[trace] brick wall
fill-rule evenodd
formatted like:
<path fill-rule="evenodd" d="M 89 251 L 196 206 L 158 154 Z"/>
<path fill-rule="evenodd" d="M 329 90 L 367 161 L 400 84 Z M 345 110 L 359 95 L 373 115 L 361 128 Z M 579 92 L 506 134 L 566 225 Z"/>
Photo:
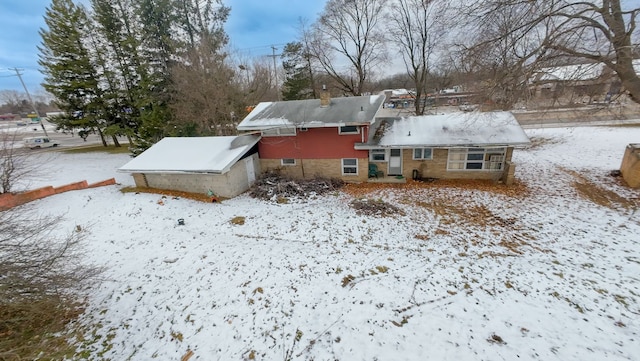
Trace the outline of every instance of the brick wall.
<path fill-rule="evenodd" d="M 312 178 L 317 176 L 342 179 L 347 182 L 360 182 L 368 180 L 368 158 L 358 159 L 358 175 L 342 175 L 342 159 L 295 159 L 296 164 L 292 166 L 283 166 L 280 159 L 261 159 L 261 166 L 264 171 L 273 170 L 278 170 L 284 175 L 296 178 Z"/>
<path fill-rule="evenodd" d="M 402 173 L 405 178 L 411 179 L 413 175 L 413 170 L 417 169 L 422 178 L 453 179 L 471 179 L 498 180 L 502 178 L 504 172 L 507 171 L 507 164 L 511 164 L 511 176 L 514 177 L 515 166 L 510 162 L 513 152 L 513 147 L 508 147 L 505 154 L 505 171 L 454 171 L 447 170 L 448 153 L 448 149 L 436 148 L 432 150 L 432 160 L 413 160 L 413 149 L 403 149 L 403 171 Z M 385 175 L 387 174 L 387 162 L 379 163 L 379 168 L 384 171 Z"/>
<path fill-rule="evenodd" d="M 78 190 L 116 184 L 115 183 L 115 179 L 112 178 L 107 180 L 95 183 L 90 185 L 85 181 L 78 182 L 69 184 L 54 188 L 50 186 L 15 194 L 4 194 L 0 195 L 0 210 L 4 210 L 36 200 L 47 197 L 52 195 L 74 190 Z"/>

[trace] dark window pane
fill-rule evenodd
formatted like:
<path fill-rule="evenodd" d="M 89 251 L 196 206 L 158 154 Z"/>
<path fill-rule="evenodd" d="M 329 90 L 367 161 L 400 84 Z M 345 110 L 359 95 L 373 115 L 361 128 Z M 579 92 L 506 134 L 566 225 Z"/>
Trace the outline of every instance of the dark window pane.
<path fill-rule="evenodd" d="M 482 163 L 467 163 L 466 168 L 467 169 L 482 169 Z"/>
<path fill-rule="evenodd" d="M 341 127 L 340 128 L 340 133 L 357 133 L 358 131 L 358 127 L 356 126 L 343 126 Z"/>

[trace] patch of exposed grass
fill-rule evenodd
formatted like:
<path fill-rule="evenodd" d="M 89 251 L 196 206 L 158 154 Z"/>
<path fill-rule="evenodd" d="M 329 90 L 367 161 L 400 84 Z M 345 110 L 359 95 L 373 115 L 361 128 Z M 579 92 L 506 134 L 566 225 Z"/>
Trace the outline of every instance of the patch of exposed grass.
<path fill-rule="evenodd" d="M 0 360 L 32 360 L 39 359 L 44 355 L 49 359 L 67 359 L 75 354 L 76 349 L 70 342 L 73 334 L 65 331 L 69 323 L 77 318 L 83 310 L 81 304 L 69 304 L 63 299 L 55 295 L 51 295 L 37 300 L 20 301 L 13 303 L 0 302 Z"/>
<path fill-rule="evenodd" d="M 127 143 L 119 147 L 116 147 L 112 145 L 105 147 L 101 145 L 95 145 L 78 147 L 67 149 L 62 150 L 62 152 L 72 154 L 84 153 L 99 152 L 114 154 L 121 154 L 130 153 Z"/>
<path fill-rule="evenodd" d="M 392 190 L 398 194 L 404 191 L 408 194 L 414 194 L 421 190 L 431 190 L 446 189 L 482 191 L 494 194 L 501 194 L 506 196 L 519 198 L 526 197 L 529 193 L 528 187 L 522 182 L 516 179 L 513 184 L 509 186 L 498 183 L 493 180 L 471 180 L 453 179 L 451 180 L 439 179 L 429 182 L 415 181 L 408 179 L 406 183 L 402 184 L 374 183 L 348 183 L 341 189 L 345 192 L 355 197 L 364 197 L 369 194 L 376 192 L 387 190 Z"/>
<path fill-rule="evenodd" d="M 342 279 L 342 287 L 346 287 L 348 285 L 354 280 L 355 280 L 355 276 L 354 276 L 350 274 L 346 276 Z"/>
<path fill-rule="evenodd" d="M 564 171 L 574 177 L 572 185 L 579 195 L 582 198 L 594 203 L 613 210 L 620 208 L 631 209 L 637 207 L 636 201 L 622 196 L 616 192 L 601 185 L 589 179 L 583 175 L 575 171 L 565 169 Z"/>
<path fill-rule="evenodd" d="M 507 343 L 497 334 L 493 334 L 486 340 L 490 343 L 499 344 L 503 345 Z"/>
<path fill-rule="evenodd" d="M 525 148 L 530 150 L 535 149 L 537 149 L 547 145 L 551 145 L 561 143 L 561 140 L 552 138 L 540 137 L 531 137 L 530 140 L 530 144 Z"/>
<path fill-rule="evenodd" d="M 153 188 L 137 187 L 125 187 L 120 190 L 123 193 L 140 193 L 159 194 L 165 196 L 170 196 L 175 199 L 184 198 L 203 202 L 208 203 L 212 203 L 212 198 L 206 194 L 185 192 L 181 191 L 160 189 Z M 217 197 L 217 203 L 224 199 Z"/>
<path fill-rule="evenodd" d="M 245 223 L 245 217 L 241 216 L 236 216 L 230 220 L 230 223 L 236 225 L 244 225 Z"/>

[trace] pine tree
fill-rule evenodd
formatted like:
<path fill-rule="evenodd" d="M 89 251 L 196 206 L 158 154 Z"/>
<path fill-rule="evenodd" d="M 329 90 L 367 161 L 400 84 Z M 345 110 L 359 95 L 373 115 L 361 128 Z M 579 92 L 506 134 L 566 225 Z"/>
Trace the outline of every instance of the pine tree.
<path fill-rule="evenodd" d="M 54 96 L 57 106 L 64 111 L 65 115 L 58 117 L 54 121 L 60 129 L 71 130 L 78 128 L 101 132 L 100 119 L 104 109 L 98 80 L 96 76 L 96 69 L 86 45 L 84 30 L 89 22 L 84 8 L 77 5 L 71 0 L 52 0 L 51 6 L 46 9 L 45 20 L 48 29 L 39 29 L 42 40 L 39 57 L 39 63 L 45 76 L 43 87 Z"/>
<path fill-rule="evenodd" d="M 298 42 L 290 42 L 284 48 L 281 57 L 283 60 L 283 66 L 285 73 L 285 79 L 283 86 L 282 94 L 284 100 L 289 100 L 308 99 L 313 97 L 313 93 L 311 75 L 308 59 L 308 54 L 305 50 L 302 43 Z"/>
<path fill-rule="evenodd" d="M 132 138 L 136 135 L 141 122 L 139 105 L 141 96 L 140 79 L 144 78 L 147 71 L 144 62 L 139 53 L 140 35 L 136 28 L 131 25 L 136 22 L 131 0 L 92 0 L 94 12 L 95 28 L 91 37 L 94 48 L 94 54 L 100 65 L 104 79 L 105 88 L 104 97 L 109 109 L 106 119 L 108 125 L 105 130 L 105 134 L 113 136 L 116 142 L 118 135 L 126 135 L 131 145 Z"/>

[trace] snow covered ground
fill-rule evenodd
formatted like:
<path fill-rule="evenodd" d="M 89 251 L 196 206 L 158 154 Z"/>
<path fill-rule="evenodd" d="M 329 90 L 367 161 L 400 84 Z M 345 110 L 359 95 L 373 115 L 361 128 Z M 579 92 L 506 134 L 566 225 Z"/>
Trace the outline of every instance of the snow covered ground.
<path fill-rule="evenodd" d="M 348 205 L 355 197 L 345 192 L 284 204 L 257 200 L 245 195 L 215 205 L 148 194 L 122 194 L 117 186 L 65 193 L 38 201 L 36 205 L 66 214 L 68 230 L 80 224 L 87 233 L 88 261 L 107 267 L 102 281 L 89 290 L 88 307 L 81 320 L 91 330 L 80 344 L 95 359 L 126 360 L 194 360 L 603 360 L 640 360 L 640 211 L 636 211 L 640 192 L 625 188 L 607 173 L 619 168 L 626 144 L 640 142 L 640 126 L 527 130 L 535 145 L 514 153 L 521 193 L 448 187 L 434 187 L 378 190 L 366 197 L 391 203 L 405 212 L 393 217 L 360 216 Z M 114 171 L 129 160 L 127 155 L 88 154 L 59 155 L 46 163 L 59 170 L 46 179 L 34 179 L 32 185 L 61 184 L 87 179 L 90 183 L 115 176 L 122 185 L 134 184 L 129 176 Z M 600 194 L 608 200 L 604 205 L 591 200 Z M 582 184 L 591 194 L 579 193 Z"/>

